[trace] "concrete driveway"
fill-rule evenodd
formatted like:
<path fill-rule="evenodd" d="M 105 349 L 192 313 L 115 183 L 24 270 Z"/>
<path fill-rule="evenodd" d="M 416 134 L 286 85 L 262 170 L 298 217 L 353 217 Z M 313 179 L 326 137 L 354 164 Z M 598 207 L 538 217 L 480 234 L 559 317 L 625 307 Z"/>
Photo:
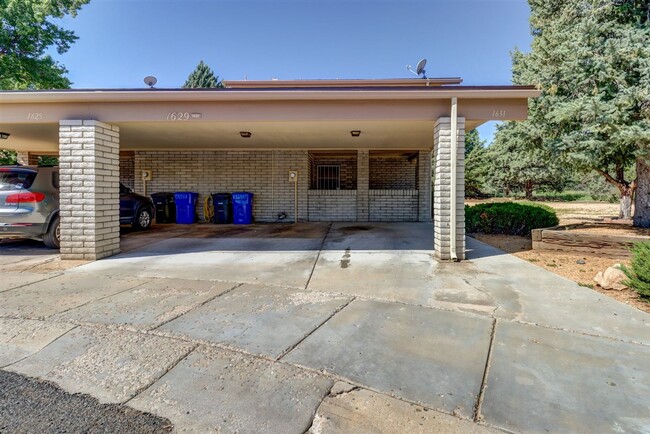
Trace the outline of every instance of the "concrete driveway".
<path fill-rule="evenodd" d="M 37 264 L 23 270 L 0 244 L 0 366 L 5 370 L 54 382 L 70 393 L 88 393 L 103 403 L 124 403 L 136 409 L 168 418 L 179 432 L 281 432 L 285 433 L 410 432 L 650 432 L 650 316 L 469 238 L 469 260 L 461 263 L 438 263 L 432 260 L 432 226 L 427 224 L 327 224 L 161 227 L 154 231 L 123 236 L 123 255 L 65 269 Z"/>

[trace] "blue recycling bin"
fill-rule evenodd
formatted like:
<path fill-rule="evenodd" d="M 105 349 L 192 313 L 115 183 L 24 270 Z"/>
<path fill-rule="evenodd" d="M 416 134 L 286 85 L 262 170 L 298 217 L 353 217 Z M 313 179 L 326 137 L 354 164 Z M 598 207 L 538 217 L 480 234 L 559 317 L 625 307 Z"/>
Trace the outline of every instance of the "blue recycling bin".
<path fill-rule="evenodd" d="M 234 192 L 232 195 L 233 219 L 233 224 L 252 224 L 253 193 L 245 192 Z"/>
<path fill-rule="evenodd" d="M 176 192 L 174 195 L 174 199 L 176 207 L 176 223 L 181 224 L 191 224 L 195 223 L 196 219 L 195 209 L 198 198 L 198 193 L 192 192 Z"/>

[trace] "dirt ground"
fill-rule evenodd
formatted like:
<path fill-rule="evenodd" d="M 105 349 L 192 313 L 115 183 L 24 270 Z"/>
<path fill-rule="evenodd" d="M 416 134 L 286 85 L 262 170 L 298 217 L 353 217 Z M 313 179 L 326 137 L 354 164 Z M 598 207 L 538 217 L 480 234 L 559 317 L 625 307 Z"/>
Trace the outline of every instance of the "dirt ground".
<path fill-rule="evenodd" d="M 623 258 L 605 258 L 594 255 L 558 253 L 532 250 L 532 240 L 527 237 L 500 235 L 470 234 L 474 238 L 505 251 L 554 273 L 574 281 L 583 286 L 587 287 L 646 312 L 650 314 L 650 303 L 640 299 L 637 293 L 631 290 L 618 291 L 614 290 L 606 290 L 597 285 L 593 279 L 596 274 L 617 263 L 629 264 L 629 259 Z M 560 219 L 560 224 L 568 224 L 598 221 L 617 215 L 618 204 L 591 202 L 540 202 L 555 209 Z M 591 229 L 591 232 L 602 233 L 631 233 L 647 235 L 648 230 L 638 230 L 630 228 L 613 228 Z M 487 201 L 467 201 L 468 204 L 485 202 Z M 583 231 L 590 230 L 586 227 Z"/>

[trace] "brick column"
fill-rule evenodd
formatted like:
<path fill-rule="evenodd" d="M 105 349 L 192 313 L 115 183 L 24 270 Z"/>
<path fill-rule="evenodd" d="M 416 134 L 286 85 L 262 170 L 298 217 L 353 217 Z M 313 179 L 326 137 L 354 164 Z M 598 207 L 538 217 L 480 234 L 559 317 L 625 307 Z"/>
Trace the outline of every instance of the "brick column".
<path fill-rule="evenodd" d="M 431 222 L 431 188 L 432 184 L 431 173 L 431 160 L 432 156 L 431 152 L 425 151 L 420 151 L 418 155 L 418 221 L 423 222 Z"/>
<path fill-rule="evenodd" d="M 358 150 L 357 161 L 357 221 L 369 221 L 369 151 L 365 150 Z"/>
<path fill-rule="evenodd" d="M 25 151 L 18 151 L 17 154 L 17 162 L 22 165 L 38 165 L 38 155 Z"/>
<path fill-rule="evenodd" d="M 450 253 L 451 237 L 451 201 L 450 197 L 451 189 L 451 119 L 447 117 L 438 119 L 435 127 L 434 138 L 434 163 L 435 167 L 434 204 L 434 246 L 436 258 L 443 260 L 451 259 Z M 456 180 L 457 184 L 456 199 L 456 250 L 458 259 L 465 259 L 465 224 L 464 201 L 465 184 L 464 179 L 464 145 L 465 119 L 459 116 L 457 124 L 458 133 L 457 154 L 457 173 Z"/>
<path fill-rule="evenodd" d="M 60 175 L 61 259 L 95 260 L 116 254 L 120 252 L 119 201 L 119 128 L 93 120 L 62 120 L 59 127 Z"/>

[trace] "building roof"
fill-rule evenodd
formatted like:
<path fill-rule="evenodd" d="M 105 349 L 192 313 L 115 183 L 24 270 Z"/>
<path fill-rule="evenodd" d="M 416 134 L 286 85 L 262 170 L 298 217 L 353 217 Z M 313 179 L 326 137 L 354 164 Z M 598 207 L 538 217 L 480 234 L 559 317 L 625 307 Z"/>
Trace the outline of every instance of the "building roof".
<path fill-rule="evenodd" d="M 405 78 L 383 79 L 310 79 L 288 80 L 224 80 L 223 83 L 226 88 L 237 89 L 261 89 L 294 88 L 298 89 L 315 88 L 351 88 L 396 87 L 423 87 L 438 86 L 463 83 L 461 77 L 450 77 L 448 78 Z"/>
<path fill-rule="evenodd" d="M 458 115 L 465 119 L 465 127 L 470 130 L 488 120 L 519 120 L 527 118 L 528 98 L 539 96 L 539 91 L 530 86 L 462 86 L 459 79 L 430 79 L 413 78 L 409 79 L 353 80 L 311 80 L 226 82 L 227 87 L 211 89 L 167 89 L 151 88 L 129 89 L 81 89 L 0 91 L 0 130 L 11 133 L 10 139 L 1 145 L 17 150 L 56 152 L 58 146 L 59 120 L 96 119 L 120 128 L 120 147 L 126 150 L 194 149 L 308 149 L 337 150 L 343 149 L 428 150 L 433 146 L 432 138 L 437 118 L 449 117 L 451 98 L 458 98 Z M 240 131 L 252 131 L 254 136 L 244 141 L 240 135 Z M 362 137 L 350 137 L 351 130 L 362 130 Z"/>

